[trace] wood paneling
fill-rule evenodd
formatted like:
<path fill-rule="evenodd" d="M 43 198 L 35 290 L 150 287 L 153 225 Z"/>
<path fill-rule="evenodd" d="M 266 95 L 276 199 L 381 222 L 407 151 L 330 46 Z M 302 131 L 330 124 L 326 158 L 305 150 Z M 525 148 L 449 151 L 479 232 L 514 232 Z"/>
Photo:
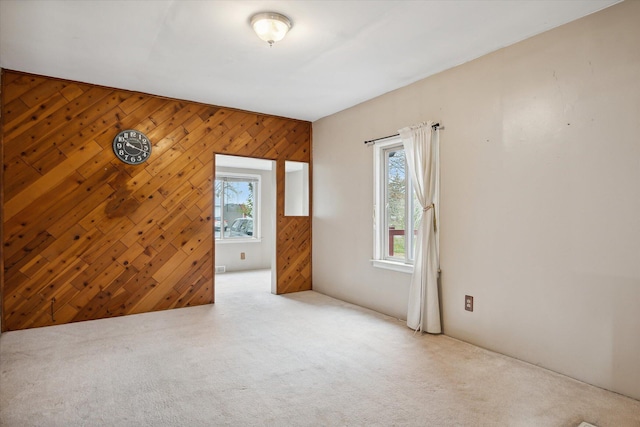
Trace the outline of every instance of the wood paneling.
<path fill-rule="evenodd" d="M 284 160 L 311 162 L 310 123 L 4 70 L 2 75 L 3 223 L 2 257 L 5 277 L 1 284 L 3 330 L 13 330 L 210 303 L 214 302 L 214 262 L 212 189 L 215 153 L 230 154 L 276 160 L 277 191 L 276 268 L 278 294 L 311 289 L 311 221 L 310 217 L 284 217 Z M 152 157 L 143 165 L 131 166 L 117 160 L 112 151 L 112 139 L 122 129 L 136 129 L 146 134 L 153 143 Z"/>
<path fill-rule="evenodd" d="M 310 217 L 288 217 L 278 214 L 277 223 L 277 249 L 276 258 L 278 277 L 278 293 L 284 293 L 294 292 L 311 289 L 311 224 Z M 284 185 L 278 185 L 277 192 L 277 213 L 284 213 L 284 194 L 285 190 Z M 285 161 L 278 161 L 276 168 L 276 178 L 278 183 L 285 183 Z M 312 188 L 310 175 L 310 189 Z M 309 171 L 311 176 L 311 168 Z"/>

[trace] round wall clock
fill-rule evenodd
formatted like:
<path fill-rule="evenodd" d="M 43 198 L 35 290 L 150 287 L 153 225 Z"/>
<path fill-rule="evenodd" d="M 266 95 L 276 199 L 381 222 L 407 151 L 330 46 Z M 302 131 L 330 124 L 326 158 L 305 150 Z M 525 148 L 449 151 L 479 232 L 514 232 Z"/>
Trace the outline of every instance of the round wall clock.
<path fill-rule="evenodd" d="M 141 132 L 134 130 L 123 130 L 113 139 L 113 149 L 117 158 L 128 164 L 135 165 L 140 164 L 147 160 L 151 153 L 151 143 L 147 137 Z"/>

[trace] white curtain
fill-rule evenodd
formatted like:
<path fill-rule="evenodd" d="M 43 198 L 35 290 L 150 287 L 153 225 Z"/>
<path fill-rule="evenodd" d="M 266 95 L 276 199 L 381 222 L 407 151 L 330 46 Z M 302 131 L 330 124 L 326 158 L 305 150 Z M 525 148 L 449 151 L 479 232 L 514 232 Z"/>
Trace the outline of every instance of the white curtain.
<path fill-rule="evenodd" d="M 438 155 L 438 130 L 433 128 L 434 123 L 429 121 L 416 126 L 408 127 L 398 130 L 403 142 L 409 172 L 417 198 L 422 208 L 422 216 L 416 237 L 414 257 L 414 270 L 411 280 L 407 317 L 407 325 L 412 329 L 436 334 L 441 333 L 440 308 L 437 282 L 438 278 L 439 260 L 437 239 L 435 198 L 437 193 Z"/>

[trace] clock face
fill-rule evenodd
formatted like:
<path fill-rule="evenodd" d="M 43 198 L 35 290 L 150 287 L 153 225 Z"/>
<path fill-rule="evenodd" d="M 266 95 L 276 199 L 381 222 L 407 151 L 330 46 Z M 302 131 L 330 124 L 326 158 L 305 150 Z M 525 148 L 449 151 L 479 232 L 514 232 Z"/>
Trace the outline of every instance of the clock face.
<path fill-rule="evenodd" d="M 113 143 L 113 149 L 116 156 L 122 161 L 128 164 L 135 165 L 142 163 L 148 159 L 151 153 L 151 143 L 147 137 L 142 133 L 135 130 L 124 130 L 115 137 Z"/>

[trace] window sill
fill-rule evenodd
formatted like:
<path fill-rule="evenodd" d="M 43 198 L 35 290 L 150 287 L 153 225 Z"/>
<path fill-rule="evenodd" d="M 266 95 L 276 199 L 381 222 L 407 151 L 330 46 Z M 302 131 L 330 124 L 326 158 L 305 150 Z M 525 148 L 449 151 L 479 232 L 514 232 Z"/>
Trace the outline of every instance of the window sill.
<path fill-rule="evenodd" d="M 414 269 L 413 265 L 404 263 L 385 260 L 371 260 L 373 266 L 379 268 L 387 269 L 404 273 L 412 274 Z"/>
<path fill-rule="evenodd" d="M 225 244 L 244 243 L 260 243 L 262 242 L 262 238 L 240 238 L 236 239 L 215 239 L 215 244 Z"/>

